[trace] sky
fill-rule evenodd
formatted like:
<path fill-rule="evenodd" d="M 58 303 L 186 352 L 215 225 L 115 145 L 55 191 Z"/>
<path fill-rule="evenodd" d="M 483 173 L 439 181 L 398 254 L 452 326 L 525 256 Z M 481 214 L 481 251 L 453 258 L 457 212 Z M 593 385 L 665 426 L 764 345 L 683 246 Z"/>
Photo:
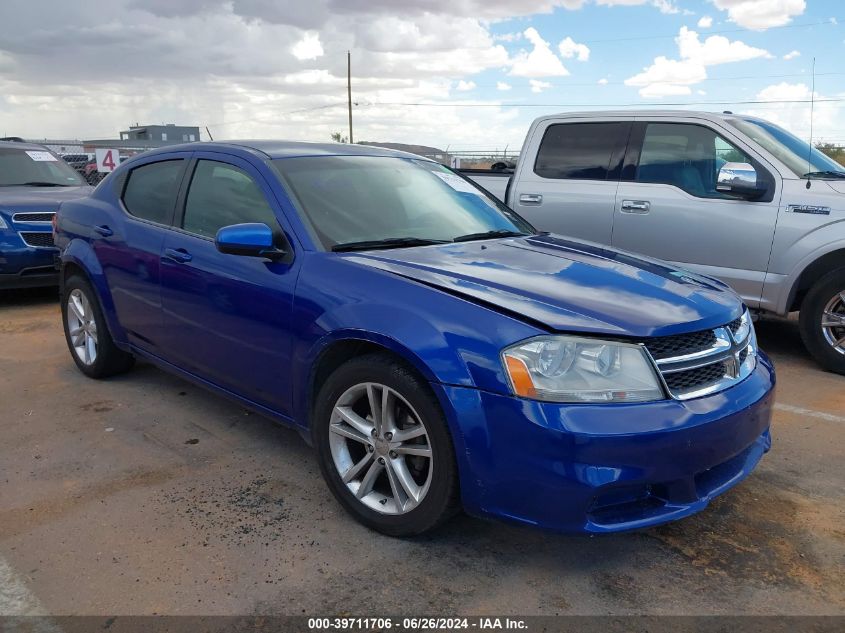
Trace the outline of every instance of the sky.
<path fill-rule="evenodd" d="M 83 0 L 1 0 L 0 15 L 0 134 L 36 138 L 114 138 L 131 124 L 177 123 L 207 127 L 215 139 L 266 138 L 328 141 L 333 131 L 347 134 L 346 85 L 347 51 L 351 51 L 354 141 L 416 143 L 457 151 L 518 149 L 533 118 L 553 112 L 648 107 L 678 108 L 749 113 L 773 120 L 806 139 L 810 133 L 810 95 L 814 95 L 813 138 L 845 145 L 845 1 L 836 0 Z"/>

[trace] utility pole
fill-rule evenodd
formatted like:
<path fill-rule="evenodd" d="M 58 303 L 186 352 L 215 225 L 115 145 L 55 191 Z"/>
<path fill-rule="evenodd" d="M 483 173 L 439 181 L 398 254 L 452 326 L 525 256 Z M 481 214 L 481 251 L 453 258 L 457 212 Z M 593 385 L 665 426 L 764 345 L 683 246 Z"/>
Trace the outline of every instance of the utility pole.
<path fill-rule="evenodd" d="M 351 83 L 351 51 L 347 51 L 347 78 L 348 100 L 348 114 L 349 136 L 349 143 L 354 144 L 353 136 L 352 115 Z"/>

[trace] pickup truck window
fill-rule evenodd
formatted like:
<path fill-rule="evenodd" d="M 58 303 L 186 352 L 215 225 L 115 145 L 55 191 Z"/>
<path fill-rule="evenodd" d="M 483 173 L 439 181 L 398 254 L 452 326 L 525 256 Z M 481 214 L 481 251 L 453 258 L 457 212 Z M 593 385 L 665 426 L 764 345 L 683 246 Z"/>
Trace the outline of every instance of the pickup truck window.
<path fill-rule="evenodd" d="M 783 129 L 769 122 L 757 119 L 747 118 L 726 119 L 728 123 L 758 143 L 766 150 L 783 162 L 795 175 L 801 177 L 810 172 L 818 172 L 823 179 L 828 172 L 843 172 L 843 166 L 838 163 L 804 141 Z"/>
<path fill-rule="evenodd" d="M 182 228 L 186 231 L 207 237 L 214 238 L 221 227 L 241 223 L 263 223 L 275 230 L 278 226 L 275 216 L 260 188 L 250 176 L 237 167 L 223 163 L 207 160 L 198 160 L 186 199 Z"/>
<path fill-rule="evenodd" d="M 539 148 L 533 172 L 542 177 L 554 179 L 573 179 L 602 180 L 618 178 L 630 126 L 629 122 L 598 122 L 594 123 L 567 123 L 550 125 L 545 132 Z"/>
<path fill-rule="evenodd" d="M 723 198 L 730 197 L 716 190 L 717 175 L 721 166 L 728 162 L 752 162 L 748 156 L 709 128 L 700 125 L 667 123 L 649 123 L 645 133 L 636 175 L 636 182 L 668 184 L 673 185 L 694 196 L 710 198 Z"/>

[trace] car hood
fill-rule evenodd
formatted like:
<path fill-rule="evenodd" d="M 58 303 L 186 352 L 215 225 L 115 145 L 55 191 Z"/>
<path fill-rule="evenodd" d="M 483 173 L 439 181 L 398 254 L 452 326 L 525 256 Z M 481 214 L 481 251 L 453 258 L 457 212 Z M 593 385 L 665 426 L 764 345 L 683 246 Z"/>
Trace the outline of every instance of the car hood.
<path fill-rule="evenodd" d="M 724 325 L 742 314 L 743 307 L 740 298 L 721 282 L 659 262 L 601 246 L 552 235 L 523 237 L 349 254 L 345 256 L 361 264 L 390 272 L 523 318 L 552 331 L 590 332 L 619 336 L 646 337 L 688 332 Z"/>
<path fill-rule="evenodd" d="M 836 181 L 826 181 L 829 186 L 836 192 L 841 194 L 845 194 L 845 180 L 838 180 Z"/>
<path fill-rule="evenodd" d="M 87 185 L 69 187 L 42 187 L 26 186 L 0 187 L 0 213 L 10 213 L 24 211 L 55 211 L 61 202 L 87 196 L 92 192 L 93 188 Z"/>

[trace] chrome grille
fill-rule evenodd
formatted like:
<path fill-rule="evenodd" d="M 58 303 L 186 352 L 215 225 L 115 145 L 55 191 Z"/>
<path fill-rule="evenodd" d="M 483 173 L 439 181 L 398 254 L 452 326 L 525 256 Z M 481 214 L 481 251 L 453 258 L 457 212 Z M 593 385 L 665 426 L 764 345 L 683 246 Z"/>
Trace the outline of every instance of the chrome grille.
<path fill-rule="evenodd" d="M 684 355 L 708 349 L 717 341 L 713 330 L 707 330 L 686 334 L 651 338 L 646 341 L 646 345 L 652 356 L 656 359 L 667 358 L 680 355 Z"/>
<path fill-rule="evenodd" d="M 742 380 L 750 374 L 756 364 L 756 342 L 748 311 L 743 316 L 721 327 L 686 334 L 646 339 L 644 344 L 655 361 L 670 395 L 677 399 L 687 399 L 702 396 L 725 389 Z M 743 320 L 747 320 L 748 328 L 743 327 Z M 744 336 L 744 340 L 738 340 L 738 336 Z"/>
<path fill-rule="evenodd" d="M 12 218 L 13 222 L 20 223 L 45 222 L 51 222 L 55 213 L 53 212 L 22 212 L 20 213 L 15 213 Z"/>
<path fill-rule="evenodd" d="M 20 235 L 23 240 L 28 246 L 42 248 L 53 248 L 54 246 L 53 236 L 51 232 L 20 232 Z"/>

